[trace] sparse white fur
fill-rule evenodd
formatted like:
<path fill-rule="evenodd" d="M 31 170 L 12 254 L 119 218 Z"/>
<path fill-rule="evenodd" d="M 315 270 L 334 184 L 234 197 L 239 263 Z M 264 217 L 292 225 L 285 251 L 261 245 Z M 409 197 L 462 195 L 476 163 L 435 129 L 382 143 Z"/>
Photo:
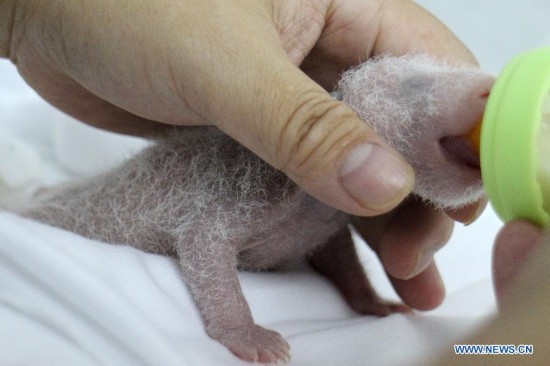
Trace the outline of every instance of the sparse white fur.
<path fill-rule="evenodd" d="M 149 252 L 178 256 L 181 264 L 182 274 L 191 291 L 204 318 L 207 333 L 243 359 L 270 362 L 288 359 L 288 346 L 280 335 L 255 325 L 235 274 L 238 268 L 253 270 L 269 269 L 311 255 L 316 269 L 331 276 L 352 306 L 359 311 L 382 315 L 403 309 L 379 300 L 373 293 L 365 276 L 356 279 L 364 293 L 354 293 L 339 280 L 347 270 L 360 268 L 360 264 L 353 251 L 347 226 L 350 222 L 349 216 L 323 204 L 304 192 L 286 177 L 214 127 L 178 128 L 122 165 L 93 179 L 51 191 L 31 208 L 26 209 L 22 214 L 81 234 L 87 237 L 108 242 L 131 245 Z M 339 86 L 345 101 L 408 159 L 417 171 L 416 193 L 438 205 L 460 205 L 480 195 L 479 177 L 466 187 L 453 181 L 456 168 L 447 178 L 445 169 L 422 162 L 423 144 L 436 135 L 424 132 L 435 129 L 439 118 L 450 118 L 457 108 L 449 107 L 448 98 L 467 94 L 482 74 L 474 69 L 450 68 L 423 57 L 418 58 L 386 58 L 370 62 L 346 74 Z"/>
<path fill-rule="evenodd" d="M 453 66 L 426 56 L 421 55 L 412 57 L 384 57 L 375 62 L 368 62 L 344 74 L 339 84 L 343 101 L 348 104 L 380 135 L 405 157 L 415 170 L 416 178 L 414 191 L 423 198 L 439 207 L 460 207 L 479 199 L 483 193 L 482 181 L 465 180 L 465 172 L 445 170 L 450 167 L 448 163 L 426 158 L 427 152 L 445 136 L 468 132 L 460 130 L 460 122 L 471 129 L 477 120 L 471 120 L 470 114 L 473 107 L 478 117 L 484 112 L 475 103 L 475 89 L 488 83 L 492 85 L 492 78 L 475 67 Z M 458 128 L 439 128 L 447 121 L 452 121 Z"/>

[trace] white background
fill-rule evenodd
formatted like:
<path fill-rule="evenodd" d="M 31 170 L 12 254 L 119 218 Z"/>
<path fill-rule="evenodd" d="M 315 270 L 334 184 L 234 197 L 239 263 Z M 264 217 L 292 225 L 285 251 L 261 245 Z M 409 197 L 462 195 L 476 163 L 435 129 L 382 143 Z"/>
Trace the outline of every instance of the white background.
<path fill-rule="evenodd" d="M 0 365 L 8 362 L 48 365 L 60 365 L 215 364 L 239 364 L 224 348 L 206 338 L 189 296 L 181 286 L 171 260 L 92 242 L 6 215 L 0 215 L 0 325 L 0 351 Z M 358 318 L 348 312 L 330 286 L 310 273 L 242 274 L 241 281 L 255 317 L 261 322 L 282 332 L 292 344 L 294 365 L 403 365 L 436 351 L 478 322 L 494 309 L 490 278 L 490 257 L 492 242 L 501 223 L 489 208 L 477 222 L 467 227 L 458 224 L 449 244 L 437 254 L 437 259 L 448 290 L 448 299 L 439 310 L 409 318 L 397 316 L 379 320 Z M 0 63 L 0 203 L 14 203 L 42 184 L 52 184 L 71 177 L 93 174 L 144 146 L 144 141 L 99 132 L 74 122 L 39 99 L 21 80 L 12 65 L 3 59 Z M 496 75 L 512 57 L 523 51 L 550 44 L 550 2 L 546 0 L 500 1 L 461 0 L 457 1 L 424 0 L 418 1 L 445 22 L 470 48 L 479 60 L 482 68 Z M 103 286 L 105 294 L 77 292 L 85 277 L 78 268 L 54 281 L 53 271 L 63 262 L 68 269 L 74 261 L 83 263 L 100 277 L 100 272 L 109 272 L 111 277 Z M 393 296 L 386 280 L 372 257 L 364 250 L 364 260 L 372 279 L 384 294 Z M 157 291 L 169 288 L 179 312 L 157 311 L 168 306 Z M 27 280 L 17 268 L 26 268 L 32 263 L 44 282 Z M 110 338 L 118 340 L 110 343 L 97 335 L 106 334 L 97 326 L 103 321 L 111 322 Z M 138 307 L 141 318 L 115 312 L 117 306 Z M 55 299 L 60 294 L 83 297 L 70 307 Z M 107 293 L 113 288 L 133 305 Z M 64 262 L 57 254 L 57 250 L 74 257 Z M 135 329 L 127 327 L 124 319 L 133 319 Z M 34 258 L 38 248 L 46 250 L 39 259 Z M 72 317 L 84 314 L 94 323 Z M 150 332 L 163 335 L 158 339 L 147 337 Z M 56 288 L 58 292 L 38 290 L 41 288 Z M 121 349 L 134 349 L 131 357 Z M 153 346 L 166 352 L 155 354 Z M 103 316 L 96 315 L 106 305 Z M 90 307 L 99 310 L 87 314 Z M 79 312 L 71 312 L 80 305 Z"/>

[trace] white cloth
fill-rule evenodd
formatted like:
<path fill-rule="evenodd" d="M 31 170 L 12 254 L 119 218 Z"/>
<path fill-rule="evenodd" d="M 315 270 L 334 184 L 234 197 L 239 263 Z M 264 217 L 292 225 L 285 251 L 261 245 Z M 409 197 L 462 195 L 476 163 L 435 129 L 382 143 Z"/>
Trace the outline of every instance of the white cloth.
<path fill-rule="evenodd" d="M 0 364 L 36 364 L 39 360 L 41 365 L 96 365 L 237 365 L 242 364 L 222 346 L 208 338 L 204 331 L 200 316 L 186 287 L 180 276 L 175 259 L 140 252 L 131 247 L 110 245 L 92 241 L 67 232 L 4 213 L 0 215 L 0 325 Z M 286 337 L 292 347 L 293 365 L 364 365 L 366 360 L 375 359 L 377 365 L 401 364 L 444 346 L 476 324 L 493 307 L 490 285 L 487 280 L 468 286 L 466 292 L 452 294 L 443 307 L 433 314 L 393 315 L 387 318 L 364 317 L 354 314 L 328 282 L 311 271 L 303 270 L 275 273 L 240 273 L 243 290 L 257 322 L 280 332 Z"/>
<path fill-rule="evenodd" d="M 145 253 L 123 246 L 115 246 L 93 241 L 7 213 L 0 213 L 0 365 L 83 366 L 117 365 L 243 365 L 239 360 L 205 334 L 200 317 L 173 259 Z M 495 309 L 490 277 L 490 252 L 495 233 L 501 224 L 489 209 L 479 221 L 468 227 L 457 226 L 449 244 L 436 256 L 448 290 L 447 300 L 438 310 L 410 315 L 395 314 L 386 318 L 362 317 L 350 311 L 334 288 L 325 280 L 309 270 L 269 273 L 240 273 L 241 284 L 256 321 L 283 334 L 292 347 L 292 365 L 399 365 L 421 363 L 423 358 L 445 350 L 485 321 Z M 0 60 L 0 205 L 8 206 L 24 200 L 36 188 L 72 177 L 92 174 L 144 146 L 144 141 L 100 132 L 73 122 L 41 101 L 20 79 L 13 66 Z M 545 0 L 482 2 L 471 0 L 456 2 L 418 1 L 444 20 L 466 43 L 478 57 L 483 67 L 496 74 L 516 53 L 550 43 L 550 29 L 546 26 L 550 3 Z M 376 287 L 387 297 L 396 298 L 376 260 L 366 249 L 361 249 L 361 256 Z"/>

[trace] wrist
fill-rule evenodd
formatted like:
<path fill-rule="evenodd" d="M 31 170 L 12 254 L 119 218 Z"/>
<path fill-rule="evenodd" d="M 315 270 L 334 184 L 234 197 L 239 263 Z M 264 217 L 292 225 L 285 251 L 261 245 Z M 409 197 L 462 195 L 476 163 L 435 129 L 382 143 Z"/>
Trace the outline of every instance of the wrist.
<path fill-rule="evenodd" d="M 0 58 L 9 58 L 11 45 L 12 33 L 14 27 L 16 10 L 16 0 L 1 0 L 0 3 Z"/>

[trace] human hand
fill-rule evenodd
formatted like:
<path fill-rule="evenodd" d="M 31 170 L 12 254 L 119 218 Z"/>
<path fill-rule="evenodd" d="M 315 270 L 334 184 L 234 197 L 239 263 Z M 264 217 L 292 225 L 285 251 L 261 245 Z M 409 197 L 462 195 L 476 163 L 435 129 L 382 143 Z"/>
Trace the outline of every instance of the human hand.
<path fill-rule="evenodd" d="M 501 230 L 497 236 L 493 249 L 493 280 L 496 298 L 501 307 L 505 306 L 507 297 L 514 296 L 515 285 L 521 273 L 528 270 L 529 260 L 543 243 L 545 238 L 547 242 L 550 240 L 550 233 L 544 236 L 542 230 L 529 222 L 518 220 L 506 224 Z"/>
<path fill-rule="evenodd" d="M 346 106 L 330 97 L 327 91 L 332 89 L 343 71 L 373 56 L 390 53 L 396 55 L 417 52 L 427 53 L 459 63 L 475 63 L 473 56 L 442 24 L 413 2 L 398 0 L 268 1 L 246 0 L 210 1 L 185 0 L 174 2 L 97 1 L 61 2 L 5 0 L 2 4 L 2 14 L 14 14 L 10 23 L 10 44 L 4 53 L 12 59 L 27 82 L 48 101 L 79 119 L 99 127 L 132 134 L 147 135 L 158 133 L 170 125 L 214 124 L 286 174 L 309 193 L 324 202 L 358 216 L 372 216 L 388 212 L 399 204 L 412 188 L 413 176 L 410 166 Z M 392 225 L 383 224 L 381 240 L 368 240 L 379 252 L 388 272 L 398 279 L 393 283 L 411 306 L 423 308 L 431 306 L 442 299 L 442 286 L 430 256 L 411 271 L 411 263 L 422 253 L 433 252 L 447 240 L 453 225 L 449 216 L 415 203 L 407 204 L 384 216 Z M 449 215 L 468 222 L 484 203 L 478 203 Z M 421 304 L 406 293 L 426 286 L 432 290 L 422 297 L 432 305 Z M 413 214 L 425 234 L 416 236 L 404 213 Z M 374 147 L 368 156 L 357 156 L 354 151 L 365 143 Z M 410 245 L 403 246 L 393 239 L 405 236 Z M 375 227 L 380 218 L 359 220 Z"/>
<path fill-rule="evenodd" d="M 548 279 L 550 275 L 550 232 L 544 233 L 541 229 L 526 221 L 517 220 L 506 224 L 501 230 L 496 238 L 493 250 L 493 280 L 500 313 L 476 334 L 458 343 L 481 345 L 533 345 L 533 354 L 511 355 L 480 354 L 476 356 L 457 355 L 450 349 L 433 364 L 454 366 L 465 365 L 474 366 L 541 365 L 546 364 L 550 354 L 550 348 L 547 341 L 550 336 L 550 283 Z"/>
<path fill-rule="evenodd" d="M 422 310 L 429 310 L 435 308 L 443 301 L 445 294 L 444 285 L 433 257 L 436 252 L 445 245 L 451 236 L 454 224 L 453 219 L 460 222 L 468 223 L 477 217 L 486 207 L 487 201 L 483 200 L 459 210 L 446 212 L 429 207 L 418 198 L 411 196 L 397 208 L 384 215 L 371 218 L 355 218 L 354 225 L 357 230 L 379 257 L 395 290 L 406 304 L 412 308 Z"/>

